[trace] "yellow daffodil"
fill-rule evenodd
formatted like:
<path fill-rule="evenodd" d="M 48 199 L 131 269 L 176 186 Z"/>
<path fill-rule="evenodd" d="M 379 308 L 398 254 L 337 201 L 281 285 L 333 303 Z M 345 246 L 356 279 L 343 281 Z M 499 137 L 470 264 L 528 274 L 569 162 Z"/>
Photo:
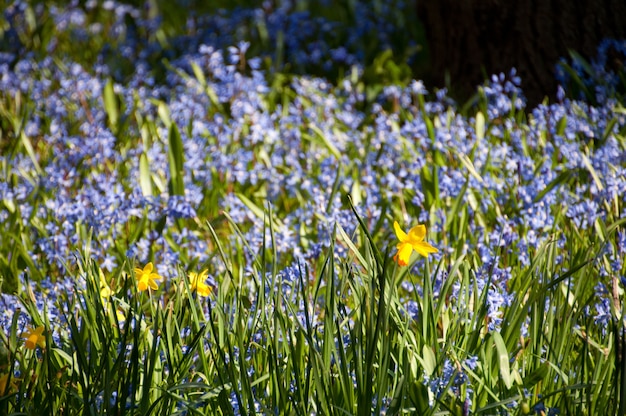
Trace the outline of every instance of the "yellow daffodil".
<path fill-rule="evenodd" d="M 163 279 L 159 274 L 153 271 L 154 267 L 152 262 L 148 262 L 143 269 L 139 268 L 134 269 L 135 274 L 138 284 L 138 289 L 140 292 L 148 289 L 157 290 L 159 285 L 155 281 Z"/>
<path fill-rule="evenodd" d="M 428 243 L 423 241 L 426 234 L 426 229 L 425 225 L 420 224 L 410 229 L 408 234 L 401 229 L 397 221 L 394 221 L 394 228 L 396 235 L 401 242 L 396 245 L 398 251 L 394 257 L 394 260 L 401 266 L 407 266 L 413 250 L 423 256 L 428 256 L 429 253 L 435 253 L 439 251 Z"/>
<path fill-rule="evenodd" d="M 25 343 L 26 348 L 34 350 L 38 344 L 41 348 L 45 348 L 45 338 L 43 335 L 44 327 L 43 325 L 34 329 L 30 328 L 22 337 L 26 340 Z"/>
<path fill-rule="evenodd" d="M 110 287 L 107 282 L 104 274 L 102 270 L 100 269 L 99 268 L 100 290 L 100 295 L 103 301 L 104 302 L 105 302 L 111 297 L 113 293 Z"/>
<path fill-rule="evenodd" d="M 17 386 L 13 377 L 10 382 L 9 384 L 9 375 L 8 373 L 1 376 L 0 377 L 0 397 L 2 397 L 6 391 L 7 394 L 13 392 L 11 391 L 17 388 Z"/>
<path fill-rule="evenodd" d="M 192 272 L 189 273 L 190 285 L 191 290 L 197 292 L 198 296 L 205 297 L 209 296 L 212 292 L 212 287 L 206 284 L 206 280 L 208 276 L 208 272 L 206 269 L 199 273 Z"/>
<path fill-rule="evenodd" d="M 120 308 L 116 309 L 116 314 L 118 322 L 123 322 L 126 320 L 126 316 L 124 312 L 125 311 Z"/>

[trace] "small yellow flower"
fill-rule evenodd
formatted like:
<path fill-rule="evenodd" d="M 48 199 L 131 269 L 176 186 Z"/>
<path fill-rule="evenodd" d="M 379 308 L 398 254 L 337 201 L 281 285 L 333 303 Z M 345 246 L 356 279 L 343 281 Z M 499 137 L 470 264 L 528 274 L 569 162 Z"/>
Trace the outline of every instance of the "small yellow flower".
<path fill-rule="evenodd" d="M 103 302 L 104 303 L 105 302 L 112 296 L 113 292 L 107 282 L 103 272 L 100 268 L 99 270 L 100 290 L 100 295 Z"/>
<path fill-rule="evenodd" d="M 159 274 L 153 271 L 154 267 L 152 262 L 148 262 L 143 269 L 139 268 L 134 268 L 135 275 L 138 282 L 138 289 L 140 292 L 148 289 L 157 290 L 159 285 L 155 281 L 163 279 Z"/>
<path fill-rule="evenodd" d="M 189 273 L 190 284 L 191 290 L 197 292 L 198 296 L 205 297 L 209 296 L 212 293 L 213 289 L 211 286 L 206 284 L 206 280 L 208 276 L 208 272 L 206 269 L 199 273 L 192 272 Z"/>
<path fill-rule="evenodd" d="M 398 251 L 393 259 L 401 266 L 407 266 L 411 255 L 414 250 L 423 256 L 428 256 L 429 253 L 435 253 L 439 251 L 428 243 L 423 241 L 426 234 L 426 229 L 425 225 L 420 224 L 410 229 L 408 234 L 401 229 L 397 221 L 394 221 L 394 228 L 396 235 L 400 241 L 396 247 Z"/>
<path fill-rule="evenodd" d="M 17 388 L 17 386 L 13 377 L 9 384 L 8 378 L 9 380 L 9 375 L 8 373 L 1 376 L 0 377 L 0 397 L 2 397 L 5 393 L 10 394 L 13 390 Z"/>
<path fill-rule="evenodd" d="M 34 350 L 38 344 L 41 348 L 45 348 L 45 338 L 43 335 L 44 327 L 43 325 L 34 329 L 30 328 L 22 337 L 26 340 L 25 343 L 26 348 Z"/>
<path fill-rule="evenodd" d="M 120 308 L 116 309 L 116 314 L 118 322 L 123 322 L 126 320 L 126 316 L 124 312 L 125 311 Z"/>

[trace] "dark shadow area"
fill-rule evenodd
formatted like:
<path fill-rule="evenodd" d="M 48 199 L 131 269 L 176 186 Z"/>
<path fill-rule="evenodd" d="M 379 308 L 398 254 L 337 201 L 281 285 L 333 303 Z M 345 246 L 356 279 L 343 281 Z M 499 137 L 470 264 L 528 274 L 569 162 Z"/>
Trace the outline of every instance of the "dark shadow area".
<path fill-rule="evenodd" d="M 424 76 L 428 86 L 449 86 L 452 94 L 457 97 L 466 98 L 473 94 L 476 86 L 488 76 L 515 68 L 522 81 L 522 87 L 530 107 L 540 103 L 546 95 L 553 99 L 557 91 L 558 75 L 554 67 L 562 57 L 569 57 L 570 50 L 575 51 L 588 61 L 595 57 L 598 46 L 604 38 L 622 39 L 626 36 L 626 2 L 619 0 L 588 0 L 572 2 L 565 0 L 526 0 L 516 1 L 474 0 L 435 0 L 427 1 L 417 0 L 417 17 L 424 22 L 426 38 L 429 49 L 429 65 Z M 607 62 L 608 70 L 616 70 L 623 66 L 625 56 L 613 49 Z"/>

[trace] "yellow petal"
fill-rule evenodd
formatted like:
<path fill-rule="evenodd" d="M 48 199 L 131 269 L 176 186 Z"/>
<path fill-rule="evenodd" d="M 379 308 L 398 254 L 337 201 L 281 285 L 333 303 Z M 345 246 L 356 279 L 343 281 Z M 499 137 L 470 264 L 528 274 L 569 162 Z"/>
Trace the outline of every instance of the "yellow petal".
<path fill-rule="evenodd" d="M 138 291 L 142 292 L 143 291 L 147 290 L 148 284 L 146 280 L 148 280 L 149 279 L 143 278 L 138 281 Z"/>
<path fill-rule="evenodd" d="M 8 379 L 8 374 L 3 374 L 5 375 L 0 376 L 0 395 L 4 394 L 4 390 L 5 391 Z"/>
<path fill-rule="evenodd" d="M 106 285 L 102 285 L 100 289 L 100 294 L 101 298 L 105 299 L 111 297 L 112 293 L 112 291 L 109 286 L 105 284 Z"/>
<path fill-rule="evenodd" d="M 204 283 L 200 283 L 196 288 L 196 291 L 199 296 L 205 297 L 209 296 L 212 292 L 212 287 Z"/>
<path fill-rule="evenodd" d="M 0 396 L 2 396 L 5 392 L 6 389 L 7 391 L 8 375 L 9 374 L 6 374 L 0 377 Z"/>
<path fill-rule="evenodd" d="M 394 221 L 394 227 L 395 233 L 398 239 L 402 242 L 406 241 L 407 235 L 400 227 L 397 221 Z"/>
<path fill-rule="evenodd" d="M 126 317 L 123 311 L 119 309 L 116 310 L 116 315 L 119 322 L 121 322 L 125 321 Z"/>
<path fill-rule="evenodd" d="M 394 260 L 401 266 L 407 266 L 413 249 L 411 245 L 406 243 L 403 243 L 398 245 L 398 251 L 396 255 L 394 256 Z"/>
<path fill-rule="evenodd" d="M 421 224 L 420 224 L 416 226 L 412 228 L 411 228 L 408 234 L 408 240 L 412 242 L 419 242 L 423 240 L 426 234 L 426 229 L 425 225 Z"/>
<path fill-rule="evenodd" d="M 413 243 L 412 245 L 413 249 L 421 255 L 424 256 L 428 256 L 429 253 L 434 253 L 438 252 L 438 249 L 437 249 L 428 243 L 421 241 L 423 242 Z"/>
<path fill-rule="evenodd" d="M 26 348 L 33 350 L 36 348 L 37 339 L 38 339 L 37 335 L 33 334 L 26 339 L 25 344 Z"/>

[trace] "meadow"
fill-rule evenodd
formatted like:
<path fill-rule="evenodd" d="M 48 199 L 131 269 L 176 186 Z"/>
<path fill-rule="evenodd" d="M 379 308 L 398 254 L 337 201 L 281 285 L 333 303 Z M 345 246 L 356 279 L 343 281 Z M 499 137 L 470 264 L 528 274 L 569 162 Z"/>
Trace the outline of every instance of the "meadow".
<path fill-rule="evenodd" d="M 400 1 L 267 1 L 261 4 L 218 2 L 199 10 L 185 9 L 186 2 L 45 2 L 5 0 L 0 22 L 0 406 L 1 415 L 247 415 L 252 414 L 337 415 L 404 414 L 437 415 L 626 415 L 626 324 L 624 302 L 626 279 L 626 72 L 612 65 L 615 54 L 626 57 L 626 40 L 605 40 L 592 60 L 565 56 L 556 73 L 561 85 L 554 99 L 529 109 L 516 70 L 491 76 L 468 102 L 458 103 L 443 89 L 429 91 L 410 71 L 422 59 L 408 20 L 410 6 Z"/>

